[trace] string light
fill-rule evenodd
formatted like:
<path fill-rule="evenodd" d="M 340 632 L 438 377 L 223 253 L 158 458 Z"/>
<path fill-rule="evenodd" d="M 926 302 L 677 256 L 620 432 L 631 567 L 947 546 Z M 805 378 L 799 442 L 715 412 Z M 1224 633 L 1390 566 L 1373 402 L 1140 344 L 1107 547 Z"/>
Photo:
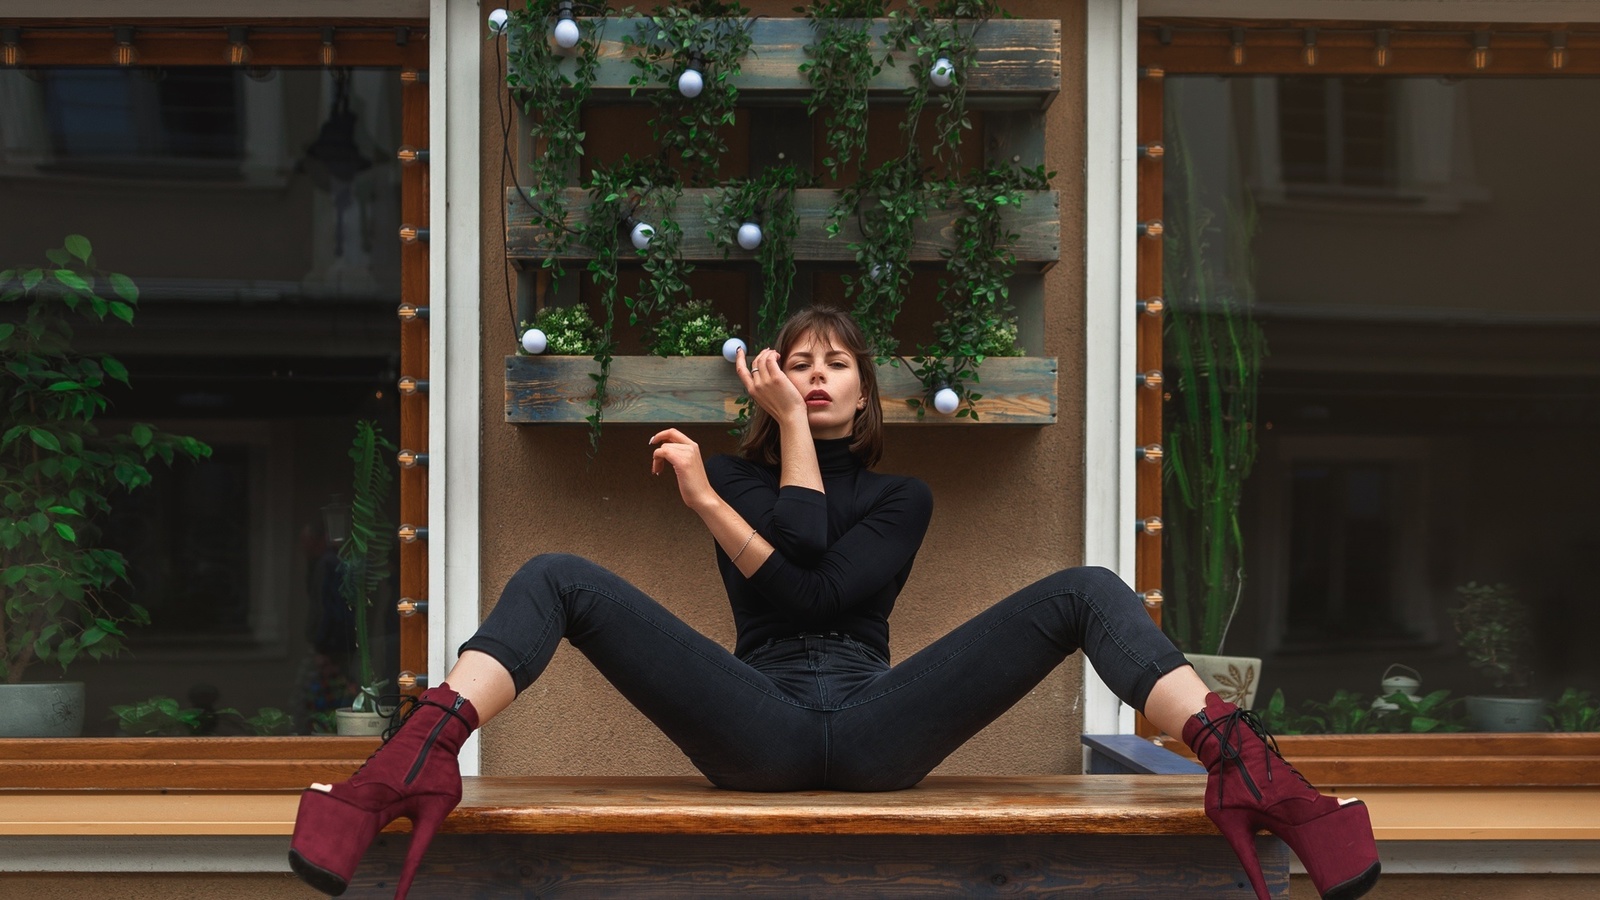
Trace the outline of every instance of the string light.
<path fill-rule="evenodd" d="M 581 32 L 573 16 L 573 5 L 572 0 L 560 0 L 557 7 L 557 13 L 558 19 L 553 29 L 553 36 L 558 46 L 569 49 L 577 45 L 581 37 Z"/>
<path fill-rule="evenodd" d="M 1234 66 L 1240 66 L 1244 64 L 1246 56 L 1245 51 L 1245 28 L 1236 27 L 1231 29 L 1231 61 Z"/>
<path fill-rule="evenodd" d="M 636 220 L 630 230 L 630 241 L 637 250 L 643 251 L 649 246 L 654 234 L 654 228 L 646 222 Z"/>
<path fill-rule="evenodd" d="M 1304 43 L 1303 56 L 1306 66 L 1316 66 L 1318 61 L 1317 28 L 1306 28 L 1304 34 Z"/>
<path fill-rule="evenodd" d="M 933 85 L 941 88 L 948 87 L 952 83 L 954 71 L 953 63 L 947 58 L 942 57 L 937 59 L 930 71 L 929 79 Z"/>
<path fill-rule="evenodd" d="M 685 98 L 695 98 L 702 92 L 704 85 L 703 69 L 705 65 L 704 57 L 697 51 L 689 54 L 684 71 L 680 74 L 677 84 L 678 89 Z"/>
<path fill-rule="evenodd" d="M 228 26 L 227 32 L 229 44 L 227 54 L 227 61 L 232 66 L 238 67 L 247 65 L 250 60 L 252 52 L 248 42 L 249 27 L 244 26 Z"/>
<path fill-rule="evenodd" d="M 1381 29 L 1377 31 L 1375 41 L 1374 62 L 1379 68 L 1387 67 L 1390 61 L 1392 53 L 1391 48 L 1391 31 L 1387 29 Z"/>
<path fill-rule="evenodd" d="M 332 67 L 336 56 L 334 43 L 335 29 L 331 27 L 326 27 L 321 30 L 322 44 L 320 50 L 320 59 L 323 67 Z"/>
<path fill-rule="evenodd" d="M 496 8 L 488 15 L 487 20 L 488 27 L 490 32 L 495 35 L 500 35 L 505 32 L 509 21 L 509 14 L 505 8 Z"/>
<path fill-rule="evenodd" d="M 113 60 L 117 65 L 125 67 L 134 65 L 138 59 L 138 52 L 133 43 L 135 30 L 130 26 L 117 26 L 112 29 L 115 43 L 113 54 Z"/>
<path fill-rule="evenodd" d="M 1482 70 L 1488 66 L 1491 60 L 1490 43 L 1491 36 L 1489 31 L 1476 31 L 1473 35 L 1472 65 L 1475 69 Z"/>
<path fill-rule="evenodd" d="M 739 226 L 736 239 L 740 247 L 745 250 L 755 250 L 760 246 L 763 236 L 762 229 L 756 221 L 747 221 Z"/>
<path fill-rule="evenodd" d="M 933 395 L 932 405 L 937 412 L 943 415 L 953 415 L 959 407 L 960 397 L 954 390 L 947 385 L 942 385 Z"/>
<path fill-rule="evenodd" d="M 15 67 L 21 64 L 24 57 L 20 47 L 20 28 L 9 27 L 0 30 L 0 65 L 7 67 Z"/>
<path fill-rule="evenodd" d="M 1567 50 L 1568 34 L 1562 30 L 1550 34 L 1550 45 L 1549 62 L 1552 69 L 1561 70 L 1565 68 L 1567 60 Z"/>
<path fill-rule="evenodd" d="M 747 345 L 743 340 L 737 337 L 730 337 L 724 343 L 722 347 L 722 355 L 728 362 L 733 363 L 737 362 L 737 356 L 740 351 L 747 351 Z"/>

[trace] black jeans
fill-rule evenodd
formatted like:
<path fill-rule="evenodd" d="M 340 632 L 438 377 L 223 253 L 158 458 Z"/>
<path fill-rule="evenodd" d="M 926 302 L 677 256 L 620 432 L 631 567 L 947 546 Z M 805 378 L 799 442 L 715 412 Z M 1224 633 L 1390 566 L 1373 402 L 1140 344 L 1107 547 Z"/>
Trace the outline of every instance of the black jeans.
<path fill-rule="evenodd" d="M 460 648 L 487 652 L 509 670 L 520 693 L 542 672 L 564 635 L 615 687 L 680 747 L 698 769 L 719 788 L 758 791 L 825 789 L 872 791 L 912 787 L 948 755 L 1015 703 L 1079 647 L 1118 697 L 1140 709 L 1158 677 L 1188 663 L 1149 618 L 1137 596 L 1110 570 L 1088 566 L 1061 571 L 1013 594 L 896 666 L 846 635 L 804 635 L 769 642 L 741 659 L 693 629 L 625 580 L 580 556 L 553 554 L 533 558 L 515 574 L 477 633 Z"/>

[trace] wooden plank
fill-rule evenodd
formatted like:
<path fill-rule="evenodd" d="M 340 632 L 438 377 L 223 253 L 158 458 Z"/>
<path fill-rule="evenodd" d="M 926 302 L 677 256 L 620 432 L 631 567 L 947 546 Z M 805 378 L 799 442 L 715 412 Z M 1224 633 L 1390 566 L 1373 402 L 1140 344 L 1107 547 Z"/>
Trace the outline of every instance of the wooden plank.
<path fill-rule="evenodd" d="M 296 737 L 72 738 L 0 738 L 0 761 L 65 759 L 192 760 L 268 759 L 330 759 L 362 761 L 377 745 L 377 738 L 324 736 Z"/>
<path fill-rule="evenodd" d="M 335 39 L 336 66 L 408 67 L 426 69 L 428 57 L 426 20 L 396 20 L 390 22 L 341 20 L 328 20 L 325 24 L 337 27 Z M 251 23 L 247 20 L 213 20 L 214 28 L 204 28 L 205 20 L 188 22 L 178 28 L 139 24 L 134 40 L 139 66 L 226 65 L 229 45 L 225 26 Z M 114 41 L 109 25 L 132 23 L 120 21 L 95 30 L 86 19 L 75 27 L 22 25 L 20 46 L 28 66 L 113 66 Z M 251 67 L 322 68 L 321 20 L 314 26 L 286 26 L 282 19 L 262 22 L 250 33 Z M 402 26 L 410 28 L 405 46 L 396 45 L 395 28 Z"/>
<path fill-rule="evenodd" d="M 830 262 L 854 264 L 855 256 L 847 245 L 861 240 L 860 228 L 854 218 L 847 219 L 838 237 L 829 238 L 826 231 L 827 215 L 836 198 L 835 190 L 814 188 L 795 191 L 795 207 L 799 221 L 792 252 L 796 262 Z M 1020 269 L 1043 270 L 1059 259 L 1060 221 L 1059 194 L 1054 191 L 1026 192 L 1023 203 L 1009 209 L 1002 222 L 1020 237 L 1013 247 Z M 681 251 L 685 259 L 704 262 L 755 262 L 755 251 L 744 251 L 736 246 L 726 255 L 712 244 L 705 227 L 705 198 L 713 189 L 685 188 L 672 216 L 682 227 Z M 547 257 L 545 231 L 532 223 L 527 202 L 515 186 L 505 189 L 507 205 L 507 259 L 529 262 Z M 941 262 L 940 250 L 949 248 L 956 211 L 951 208 L 932 211 L 927 219 L 916 223 L 911 254 L 912 262 Z M 580 222 L 589 200 L 583 189 L 568 187 L 562 190 L 570 221 Z M 637 253 L 619 229 L 618 238 L 623 260 L 637 258 Z M 593 255 L 589 249 L 574 242 L 564 258 L 587 259 Z M 659 210 L 641 209 L 640 218 L 646 221 L 659 217 Z"/>
<path fill-rule="evenodd" d="M 1084 897 L 1147 900 L 1152 897 L 1254 898 L 1236 859 L 1220 837 L 1025 836 L 915 837 L 886 836 L 470 835 L 444 834 L 433 840 L 410 894 L 413 900 L 508 897 L 753 898 L 789 898 Z M 398 835 L 382 835 L 360 864 L 345 897 L 390 897 L 409 841 Z M 1257 838 L 1257 849 L 1271 897 L 1288 897 L 1288 848 L 1275 838 Z"/>
<path fill-rule="evenodd" d="M 400 672 L 427 673 L 428 617 L 424 613 L 400 618 L 393 607 L 380 611 L 387 622 L 398 616 L 398 671 L 378 673 L 393 683 Z M 423 308 L 429 305 L 429 245 L 419 241 L 400 245 L 401 303 Z M 428 319 L 419 318 L 399 324 L 400 373 L 421 380 L 429 380 L 431 334 Z M 429 146 L 428 84 L 410 82 L 402 87 L 402 143 L 419 149 Z M 398 470 L 400 524 L 427 525 L 429 469 L 424 465 Z M 397 546 L 400 597 L 416 600 L 428 599 L 428 543 L 420 541 Z M 430 223 L 428 195 L 429 166 L 418 164 L 401 167 L 401 222 L 422 226 Z M 397 447 L 420 453 L 428 452 L 429 407 L 424 397 L 399 396 L 400 430 Z"/>
<path fill-rule="evenodd" d="M 1054 19 L 993 19 L 978 25 L 974 36 L 979 46 L 976 66 L 967 75 L 967 105 L 974 109 L 1046 109 L 1061 88 L 1060 22 Z M 740 74 L 731 80 L 740 88 L 742 105 L 765 100 L 788 101 L 807 96 L 812 91 L 798 67 L 809 59 L 803 48 L 814 39 L 809 20 L 801 18 L 759 17 L 751 21 L 752 52 L 742 61 Z M 638 72 L 631 60 L 637 53 L 623 45 L 624 35 L 634 35 L 643 18 L 604 19 L 595 80 L 590 98 L 607 103 L 641 99 L 649 87 L 633 95 L 629 80 Z M 913 80 L 908 68 L 915 54 L 894 52 L 894 65 L 886 65 L 867 87 L 873 104 L 901 99 Z M 877 19 L 871 25 L 875 53 L 882 54 L 887 20 Z M 571 78 L 575 68 L 575 56 L 563 62 L 562 73 Z M 971 29 L 974 23 L 961 23 L 963 33 Z"/>
<path fill-rule="evenodd" d="M 640 423 L 731 422 L 736 419 L 742 386 L 730 365 L 720 357 L 661 358 L 647 357 L 617 357 L 611 365 L 605 421 L 615 423 Z M 506 365 L 506 422 L 525 424 L 582 423 L 589 414 L 594 383 L 590 376 L 599 366 L 587 357 L 507 356 Z M 1040 425 L 1053 423 L 1057 417 L 1056 358 L 989 358 L 982 365 L 976 390 L 983 395 L 977 406 L 981 424 Z M 877 369 L 885 421 L 894 425 L 919 422 L 905 400 L 923 395 L 922 386 L 905 368 L 885 365 Z M 920 421 L 925 424 L 973 424 L 970 419 L 929 414 Z"/>
<path fill-rule="evenodd" d="M 103 791 L 141 789 L 166 790 L 282 790 L 301 788 L 313 781 L 340 781 L 354 773 L 378 744 L 377 738 L 316 737 L 254 738 L 0 739 L 0 789 Z"/>
<path fill-rule="evenodd" d="M 1204 777 L 1151 775 L 1134 777 L 1096 776 L 978 777 L 936 776 L 909 790 L 877 793 L 815 791 L 752 793 L 720 790 L 698 777 L 603 778 L 505 777 L 464 779 L 463 800 L 443 826 L 447 832 L 480 834 L 671 834 L 940 835 L 1029 834 L 1211 835 L 1216 831 L 1203 812 Z"/>

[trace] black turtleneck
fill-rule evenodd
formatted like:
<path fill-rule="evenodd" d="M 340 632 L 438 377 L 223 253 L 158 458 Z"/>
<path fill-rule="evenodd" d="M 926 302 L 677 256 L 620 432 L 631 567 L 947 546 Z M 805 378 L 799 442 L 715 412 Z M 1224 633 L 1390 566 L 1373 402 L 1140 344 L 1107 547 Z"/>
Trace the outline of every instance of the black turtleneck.
<path fill-rule="evenodd" d="M 931 517 L 932 494 L 922 481 L 908 477 L 878 474 L 863 467 L 849 450 L 850 438 L 814 441 L 824 490 L 779 485 L 779 469 L 729 455 L 713 457 L 705 466 L 712 488 L 776 549 L 748 580 L 718 546 L 717 560 L 733 611 L 737 632 L 736 655 L 742 656 L 770 640 L 805 633 L 846 633 L 888 658 L 888 617 L 907 578 Z"/>

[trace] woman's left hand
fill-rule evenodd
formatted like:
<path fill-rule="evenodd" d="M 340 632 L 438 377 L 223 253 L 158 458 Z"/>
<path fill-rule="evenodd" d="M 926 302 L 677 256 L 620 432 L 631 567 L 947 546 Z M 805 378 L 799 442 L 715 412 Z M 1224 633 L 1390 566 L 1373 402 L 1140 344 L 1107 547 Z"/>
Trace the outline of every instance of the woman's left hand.
<path fill-rule="evenodd" d="M 715 502 L 718 498 L 707 477 L 698 444 L 691 440 L 678 429 L 670 428 L 653 435 L 649 442 L 655 449 L 652 455 L 652 474 L 660 475 L 668 466 L 674 472 L 682 498 L 687 506 L 698 511 Z"/>

